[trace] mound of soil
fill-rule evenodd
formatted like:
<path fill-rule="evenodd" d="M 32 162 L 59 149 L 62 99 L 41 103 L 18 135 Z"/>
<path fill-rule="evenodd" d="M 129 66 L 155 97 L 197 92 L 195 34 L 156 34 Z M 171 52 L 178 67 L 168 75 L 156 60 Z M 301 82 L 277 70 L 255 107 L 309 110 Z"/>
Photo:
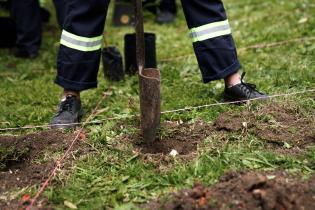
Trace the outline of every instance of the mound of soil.
<path fill-rule="evenodd" d="M 315 209 L 315 176 L 306 181 L 291 177 L 284 172 L 270 173 L 240 172 L 242 173 L 231 172 L 225 175 L 220 179 L 218 183 L 211 187 L 206 187 L 201 184 L 195 184 L 192 189 L 186 189 L 168 196 L 160 200 L 149 203 L 144 209 L 157 210 L 216 210 L 220 209 L 229 210 L 311 210 Z"/>
<path fill-rule="evenodd" d="M 180 155 L 184 155 L 188 154 L 197 150 L 198 143 L 201 143 L 206 137 L 210 135 L 213 130 L 213 126 L 202 121 L 199 120 L 192 124 L 186 123 L 166 122 L 161 125 L 161 134 L 160 138 L 156 139 L 156 141 L 152 143 L 146 143 L 142 141 L 138 141 L 139 137 L 134 139 L 138 139 L 134 143 L 136 148 L 140 149 L 141 153 L 148 154 L 159 154 L 168 155 L 172 150 L 176 151 Z"/>
<path fill-rule="evenodd" d="M 274 143 L 280 145 L 287 143 L 293 146 L 303 147 L 315 143 L 315 118 L 311 116 L 315 113 L 309 113 L 309 117 L 303 117 L 292 105 L 284 104 L 270 104 L 255 112 L 244 111 L 240 113 L 233 113 L 229 112 L 221 114 L 215 122 L 215 126 L 217 130 L 240 132 L 249 132 L 255 134 L 257 137 L 270 143 Z"/>
<path fill-rule="evenodd" d="M 244 136 L 249 133 L 254 135 L 265 142 L 272 143 L 267 146 L 280 152 L 291 153 L 298 153 L 310 145 L 314 145 L 315 141 L 315 118 L 311 116 L 315 113 L 308 113 L 310 116 L 305 116 L 297 111 L 293 104 L 279 103 L 273 103 L 261 107 L 256 111 L 228 112 L 223 113 L 218 117 L 214 123 L 206 123 L 199 119 L 194 123 L 190 123 L 166 122 L 161 125 L 160 137 L 154 142 L 150 144 L 143 141 L 139 135 L 123 137 L 126 141 L 131 141 L 135 147 L 143 154 L 164 155 L 169 155 L 172 150 L 176 150 L 179 155 L 187 155 L 196 151 L 199 144 L 203 142 L 207 138 L 213 136 L 223 137 L 227 134 L 233 133 L 244 134 Z M 223 143 L 225 139 L 217 139 Z M 288 147 L 289 151 L 281 151 Z"/>
<path fill-rule="evenodd" d="M 282 153 L 283 146 L 289 147 L 293 147 L 289 152 L 298 152 L 310 145 L 314 145 L 315 141 L 315 118 L 311 116 L 315 113 L 309 113 L 306 117 L 297 111 L 293 104 L 287 104 L 274 103 L 262 106 L 259 110 L 253 111 L 245 111 L 237 113 L 231 112 L 222 113 L 214 123 L 208 123 L 198 120 L 194 123 L 190 124 L 189 123 L 167 122 L 161 125 L 160 137 L 154 142 L 150 144 L 143 142 L 139 136 L 125 137 L 131 140 L 136 148 L 143 154 L 158 154 L 169 155 L 172 150 L 176 150 L 179 155 L 186 155 L 196 151 L 198 144 L 202 143 L 207 137 L 216 136 L 224 136 L 230 133 L 236 133 L 245 134 L 250 133 L 256 136 L 260 139 L 270 144 L 272 149 L 280 149 Z"/>
<path fill-rule="evenodd" d="M 15 205 L 10 202 L 10 191 L 20 188 L 31 186 L 35 184 L 39 184 L 47 177 L 54 166 L 54 160 L 52 156 L 57 153 L 61 153 L 67 149 L 75 134 L 67 134 L 57 130 L 51 130 L 19 137 L 3 136 L 0 137 L 0 181 L 1 179 L 0 193 L 1 197 L 0 202 L 0 209 L 5 207 Z M 82 150 L 77 152 L 82 152 Z"/>

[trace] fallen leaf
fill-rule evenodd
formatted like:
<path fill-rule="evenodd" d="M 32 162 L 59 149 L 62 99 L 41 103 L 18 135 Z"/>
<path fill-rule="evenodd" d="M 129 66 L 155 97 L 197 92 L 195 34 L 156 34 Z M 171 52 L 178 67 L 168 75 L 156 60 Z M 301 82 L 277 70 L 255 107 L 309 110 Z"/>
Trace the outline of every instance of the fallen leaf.
<path fill-rule="evenodd" d="M 83 132 L 80 132 L 79 137 L 80 140 L 84 141 L 86 139 L 86 135 L 85 132 L 81 131 Z"/>
<path fill-rule="evenodd" d="M 298 22 L 300 24 L 306 23 L 308 20 L 308 18 L 304 17 L 305 18 L 301 18 Z"/>
<path fill-rule="evenodd" d="M 64 203 L 65 206 L 71 209 L 78 209 L 76 205 L 69 201 L 65 200 Z"/>
<path fill-rule="evenodd" d="M 205 197 L 201 197 L 199 201 L 199 206 L 204 206 L 206 203 L 206 198 Z"/>
<path fill-rule="evenodd" d="M 26 194 L 22 196 L 22 201 L 25 202 L 30 200 L 30 195 Z"/>

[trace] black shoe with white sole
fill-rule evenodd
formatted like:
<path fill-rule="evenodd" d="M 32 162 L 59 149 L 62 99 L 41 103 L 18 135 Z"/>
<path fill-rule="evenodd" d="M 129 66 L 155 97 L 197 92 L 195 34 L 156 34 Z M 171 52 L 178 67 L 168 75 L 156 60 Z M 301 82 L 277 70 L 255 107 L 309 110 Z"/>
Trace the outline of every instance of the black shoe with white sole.
<path fill-rule="evenodd" d="M 245 75 L 245 73 L 243 73 L 241 77 L 241 83 L 238 84 L 228 88 L 225 88 L 223 95 L 225 101 L 234 102 L 240 101 L 240 102 L 248 100 L 259 99 L 268 99 L 268 96 L 265 94 L 260 92 L 256 89 L 256 85 L 244 82 L 243 79 Z"/>
<path fill-rule="evenodd" d="M 62 129 L 71 128 L 75 128 L 79 122 L 80 119 L 83 114 L 83 111 L 81 107 L 81 102 L 77 97 L 72 95 L 68 95 L 61 101 L 58 107 L 57 113 L 55 114 L 50 123 L 50 127 L 53 128 L 58 128 Z"/>

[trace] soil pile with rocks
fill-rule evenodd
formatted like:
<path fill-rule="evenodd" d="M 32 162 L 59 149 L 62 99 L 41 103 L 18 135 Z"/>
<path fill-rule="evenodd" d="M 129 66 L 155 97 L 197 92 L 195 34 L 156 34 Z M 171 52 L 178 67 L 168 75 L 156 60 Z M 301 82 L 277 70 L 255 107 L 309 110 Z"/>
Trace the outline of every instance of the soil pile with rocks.
<path fill-rule="evenodd" d="M 221 177 L 218 183 L 211 187 L 207 187 L 201 184 L 195 184 L 192 189 L 186 189 L 167 196 L 158 201 L 154 201 L 145 206 L 145 209 L 156 210 L 216 210 L 220 209 L 229 210 L 311 210 L 315 209 L 315 176 L 306 181 L 296 178 L 290 176 L 284 172 L 267 173 L 241 172 L 240 173 L 232 172 Z"/>
<path fill-rule="evenodd" d="M 286 153 L 297 153 L 303 150 L 309 146 L 314 145 L 315 141 L 315 112 L 310 113 L 306 116 L 298 110 L 293 104 L 279 103 L 274 103 L 263 106 L 254 111 L 228 112 L 223 113 L 212 123 L 206 123 L 201 120 L 197 120 L 193 123 L 165 122 L 161 125 L 160 137 L 154 142 L 150 144 L 142 141 L 139 136 L 126 137 L 127 142 L 131 140 L 135 147 L 143 154 L 157 154 L 168 155 L 174 149 L 180 155 L 186 155 L 194 152 L 198 149 L 198 144 L 203 143 L 206 138 L 213 136 L 218 136 L 223 138 L 227 135 L 235 133 L 245 136 L 251 134 L 255 136 L 260 140 L 266 143 L 273 150 L 281 150 L 289 148 L 289 151 L 279 151 Z M 224 141 L 225 139 L 219 140 Z"/>
<path fill-rule="evenodd" d="M 35 184 L 39 184 L 50 175 L 50 172 L 54 166 L 55 159 L 67 149 L 73 139 L 75 134 L 71 133 L 66 133 L 56 130 L 51 130 L 18 137 L 6 136 L 0 136 L 0 180 L 1 184 L 0 189 L 0 209 L 4 209 L 9 206 L 11 208 L 19 203 L 20 198 L 16 198 L 12 192 L 17 192 L 22 188 L 31 186 Z M 75 151 L 81 153 L 84 151 L 84 147 L 77 147 Z"/>
<path fill-rule="evenodd" d="M 142 153 L 149 154 L 158 154 L 167 155 L 174 151 L 180 155 L 186 155 L 190 153 L 195 152 L 199 143 L 202 143 L 204 139 L 208 137 L 214 129 L 212 125 L 204 122 L 201 120 L 197 120 L 196 122 L 189 124 L 190 123 L 168 122 L 164 122 L 161 127 L 160 138 L 157 138 L 152 144 L 137 140 L 140 139 L 135 137 L 136 141 L 132 142 L 135 144 L 136 148 L 140 149 Z"/>
<path fill-rule="evenodd" d="M 272 104 L 265 106 L 254 112 L 245 111 L 238 113 L 233 113 L 227 112 L 220 115 L 215 123 L 216 130 L 228 132 L 240 132 L 244 133 L 248 132 L 269 143 L 282 146 L 285 144 L 302 148 L 315 143 L 315 119 L 314 117 L 315 113 L 309 113 L 309 116 L 303 116 L 293 105 L 279 104 Z"/>

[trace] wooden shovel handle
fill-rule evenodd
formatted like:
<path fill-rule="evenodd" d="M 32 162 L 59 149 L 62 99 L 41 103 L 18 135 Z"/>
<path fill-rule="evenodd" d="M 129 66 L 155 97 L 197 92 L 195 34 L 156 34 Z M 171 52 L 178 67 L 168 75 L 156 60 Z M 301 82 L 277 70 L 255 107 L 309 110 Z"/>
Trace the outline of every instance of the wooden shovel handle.
<path fill-rule="evenodd" d="M 136 38 L 136 54 L 139 73 L 140 74 L 141 74 L 144 68 L 145 60 L 145 49 L 144 32 L 144 28 L 142 4 L 142 0 L 134 0 L 135 2 L 135 18 Z"/>

